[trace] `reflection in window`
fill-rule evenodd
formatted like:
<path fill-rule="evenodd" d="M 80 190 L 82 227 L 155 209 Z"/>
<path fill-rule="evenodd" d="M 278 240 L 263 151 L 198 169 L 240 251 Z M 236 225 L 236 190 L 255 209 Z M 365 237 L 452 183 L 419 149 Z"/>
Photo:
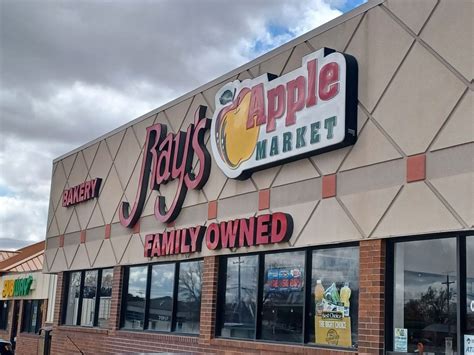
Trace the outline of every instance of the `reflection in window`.
<path fill-rule="evenodd" d="M 394 350 L 413 352 L 422 347 L 425 352 L 439 352 L 443 353 L 456 350 L 457 297 L 456 290 L 457 283 L 456 268 L 456 238 L 451 238 L 408 242 L 395 243 L 394 288 L 394 309 L 393 313 L 394 321 L 394 333 L 401 331 L 396 329 L 407 329 L 407 341 L 405 345 L 399 338 L 394 340 Z"/>
<path fill-rule="evenodd" d="M 171 324 L 173 300 L 174 272 L 175 268 L 175 264 L 160 264 L 152 266 L 152 274 L 150 294 L 150 301 L 149 314 L 148 329 L 154 330 L 167 331 L 171 331 Z"/>
<path fill-rule="evenodd" d="M 227 258 L 227 268 L 225 290 L 225 308 L 224 321 L 221 330 L 221 335 L 227 337 L 246 338 L 253 339 L 255 335 L 255 325 L 258 279 L 258 255 L 248 256 L 231 257 Z"/>
<path fill-rule="evenodd" d="M 288 253 L 269 254 L 265 255 L 263 302 L 262 329 L 262 339 L 289 342 L 303 342 L 303 336 L 302 328 L 303 322 L 304 286 L 305 252 L 286 252 Z"/>
<path fill-rule="evenodd" d="M 101 284 L 99 298 L 98 324 L 99 327 L 108 328 L 108 322 L 110 315 L 111 303 L 112 289 L 113 273 L 113 269 L 104 269 L 102 271 Z"/>
<path fill-rule="evenodd" d="M 77 325 L 78 314 L 79 300 L 80 292 L 81 276 L 81 272 L 73 272 L 69 274 L 69 286 L 67 296 L 66 313 L 65 320 L 65 324 L 70 325 Z"/>
<path fill-rule="evenodd" d="M 83 291 L 82 305 L 81 312 L 81 325 L 89 326 L 93 326 L 94 320 L 95 306 L 96 300 L 97 286 L 97 282 L 98 270 L 93 270 L 91 271 L 86 271 L 85 273 Z"/>
<path fill-rule="evenodd" d="M 467 236 L 466 239 L 466 304 L 467 308 L 466 317 L 466 334 L 474 335 L 474 236 Z"/>
<path fill-rule="evenodd" d="M 8 329 L 8 321 L 9 305 L 9 301 L 7 300 L 0 301 L 0 329 L 4 330 Z"/>
<path fill-rule="evenodd" d="M 128 290 L 126 298 L 126 306 L 124 318 L 124 327 L 131 329 L 143 329 L 144 323 L 145 300 L 146 294 L 147 272 L 148 267 L 144 266 L 139 267 L 130 267 L 129 271 Z"/>
<path fill-rule="evenodd" d="M 176 331 L 186 333 L 199 333 L 201 299 L 202 267 L 202 261 L 195 261 L 180 263 L 179 270 L 178 292 L 176 322 Z"/>
<path fill-rule="evenodd" d="M 311 308 L 313 317 L 310 323 L 310 332 L 309 341 L 317 344 L 344 347 L 356 347 L 357 341 L 358 311 L 359 285 L 359 247 L 354 247 L 326 249 L 313 251 L 312 262 Z"/>

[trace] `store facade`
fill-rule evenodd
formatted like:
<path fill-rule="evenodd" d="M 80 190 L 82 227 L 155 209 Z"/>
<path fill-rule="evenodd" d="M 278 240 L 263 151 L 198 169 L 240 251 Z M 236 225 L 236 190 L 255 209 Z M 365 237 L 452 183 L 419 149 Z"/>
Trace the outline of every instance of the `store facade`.
<path fill-rule="evenodd" d="M 42 328 L 52 325 L 56 290 L 56 275 L 42 273 L 45 241 L 30 245 L 16 251 L 0 251 L 0 339 L 9 342 L 17 354 L 40 354 L 39 349 L 44 349 L 44 341 L 39 334 Z"/>
<path fill-rule="evenodd" d="M 474 130 L 472 120 L 472 45 L 468 31 L 473 3 L 372 1 L 54 161 L 44 271 L 58 275 L 52 348 L 54 353 L 92 352 L 101 353 L 172 351 L 214 353 L 381 353 L 386 352 L 467 353 L 473 334 L 474 209 L 472 200 L 474 180 Z"/>

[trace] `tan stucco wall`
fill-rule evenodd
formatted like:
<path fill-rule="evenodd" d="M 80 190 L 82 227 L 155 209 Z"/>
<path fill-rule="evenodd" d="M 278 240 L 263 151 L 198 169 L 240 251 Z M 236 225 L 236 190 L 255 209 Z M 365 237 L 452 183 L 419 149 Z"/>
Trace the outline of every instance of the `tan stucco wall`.
<path fill-rule="evenodd" d="M 207 223 L 208 201 L 218 200 L 218 221 L 258 214 L 258 190 L 271 188 L 270 212 L 283 211 L 292 214 L 296 228 L 288 245 L 270 246 L 263 249 L 294 247 L 456 230 L 472 230 L 474 224 L 473 189 L 474 183 L 473 64 L 472 23 L 473 1 L 389 1 L 378 5 L 373 2 L 341 17 L 244 66 L 238 74 L 232 73 L 163 109 L 156 110 L 123 129 L 54 163 L 44 268 L 46 272 L 148 262 L 143 256 L 144 235 L 165 230 L 166 226 L 153 217 L 153 205 L 157 192 L 150 192 L 140 223 L 140 234 L 135 234 L 119 224 L 118 207 L 121 200 L 134 201 L 137 187 L 146 127 L 155 122 L 164 123 L 175 132 L 189 124 L 198 105 L 208 106 L 208 117 L 212 116 L 215 92 L 224 84 L 235 79 L 252 78 L 267 72 L 281 75 L 299 67 L 303 56 L 324 46 L 356 56 L 359 68 L 358 142 L 353 146 L 255 173 L 250 179 L 243 181 L 227 179 L 213 161 L 210 178 L 202 191 L 188 191 L 184 206 L 173 228 L 179 228 Z M 61 207 L 61 195 L 63 190 L 95 177 L 104 178 L 99 198 L 67 208 Z M 406 157 L 416 154 L 426 154 L 426 180 L 407 184 L 406 179 Z M 337 197 L 321 200 L 321 175 L 337 174 Z M 169 198 L 174 195 L 175 182 L 161 187 L 161 193 Z M 111 239 L 104 239 L 105 224 L 112 224 Z M 80 230 L 86 230 L 86 243 L 80 244 Z M 203 245 L 203 252 L 191 256 L 198 257 L 211 254 Z M 64 235 L 64 247 L 59 247 L 59 235 Z"/>

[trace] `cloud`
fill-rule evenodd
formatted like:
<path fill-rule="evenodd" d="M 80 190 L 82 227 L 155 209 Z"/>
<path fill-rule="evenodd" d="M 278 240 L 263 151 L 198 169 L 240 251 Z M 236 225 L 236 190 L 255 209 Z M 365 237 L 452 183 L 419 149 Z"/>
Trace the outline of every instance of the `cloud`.
<path fill-rule="evenodd" d="M 45 235 L 52 160 L 61 155 L 245 63 L 259 55 L 341 14 L 340 8 L 348 3 L 343 0 L 330 1 L 314 0 L 289 2 L 285 0 L 261 1 L 247 0 L 226 2 L 213 0 L 154 1 L 150 0 L 103 2 L 88 0 L 78 2 L 54 1 L 5 0 L 0 3 L 0 219 L 0 248 L 10 245 L 6 238 L 28 241 L 43 239 Z"/>

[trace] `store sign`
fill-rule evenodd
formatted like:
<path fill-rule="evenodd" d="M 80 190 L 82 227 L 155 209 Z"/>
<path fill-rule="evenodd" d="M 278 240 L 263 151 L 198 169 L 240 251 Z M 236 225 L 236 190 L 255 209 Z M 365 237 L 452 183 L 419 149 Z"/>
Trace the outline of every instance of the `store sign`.
<path fill-rule="evenodd" d="M 280 77 L 269 74 L 262 75 L 252 80 L 236 81 L 224 85 L 217 93 L 215 99 L 216 107 L 211 126 L 211 144 L 214 157 L 219 167 L 229 178 L 245 179 L 254 171 L 336 149 L 355 143 L 357 134 L 357 91 L 358 69 L 355 57 L 324 48 L 304 57 L 301 67 Z"/>
<path fill-rule="evenodd" d="M 4 280 L 2 293 L 2 297 L 5 298 L 14 297 L 27 296 L 30 292 L 33 281 L 33 276 L 29 276 L 25 278 L 9 279 Z"/>
<path fill-rule="evenodd" d="M 394 331 L 394 351 L 399 352 L 407 352 L 408 346 L 408 329 L 404 328 L 395 328 Z"/>
<path fill-rule="evenodd" d="M 204 240 L 208 250 L 218 250 L 224 248 L 238 248 L 259 245 L 274 244 L 288 241 L 292 234 L 293 230 L 293 218 L 288 214 L 277 212 L 277 213 L 261 215 L 256 217 L 244 218 L 230 221 L 216 222 L 212 223 L 208 226 L 200 226 L 168 231 L 161 233 L 145 235 L 144 257 L 157 257 L 161 256 L 193 253 L 201 251 Z"/>
<path fill-rule="evenodd" d="M 165 196 L 156 196 L 154 208 L 154 216 L 161 222 L 170 222 L 176 219 L 181 209 L 188 189 L 201 189 L 208 180 L 211 164 L 211 157 L 205 146 L 204 138 L 205 132 L 210 128 L 210 120 L 205 118 L 206 106 L 199 106 L 195 113 L 194 123 L 190 124 L 185 131 L 180 131 L 176 133 L 167 133 L 167 126 L 159 123 L 147 128 L 147 132 L 145 146 L 140 173 L 138 190 L 132 209 L 127 201 L 122 202 L 119 208 L 119 216 L 121 224 L 126 227 L 132 228 L 141 216 L 147 195 L 148 187 L 153 190 L 159 190 L 160 186 L 174 180 L 178 180 L 178 186 L 173 201 L 166 201 Z M 193 163 L 195 154 L 199 163 L 197 175 L 193 170 L 195 164 Z"/>
<path fill-rule="evenodd" d="M 92 199 L 98 197 L 102 180 L 103 179 L 98 178 L 88 181 L 86 181 L 78 185 L 65 190 L 63 191 L 62 206 L 67 207 L 73 205 Z"/>

